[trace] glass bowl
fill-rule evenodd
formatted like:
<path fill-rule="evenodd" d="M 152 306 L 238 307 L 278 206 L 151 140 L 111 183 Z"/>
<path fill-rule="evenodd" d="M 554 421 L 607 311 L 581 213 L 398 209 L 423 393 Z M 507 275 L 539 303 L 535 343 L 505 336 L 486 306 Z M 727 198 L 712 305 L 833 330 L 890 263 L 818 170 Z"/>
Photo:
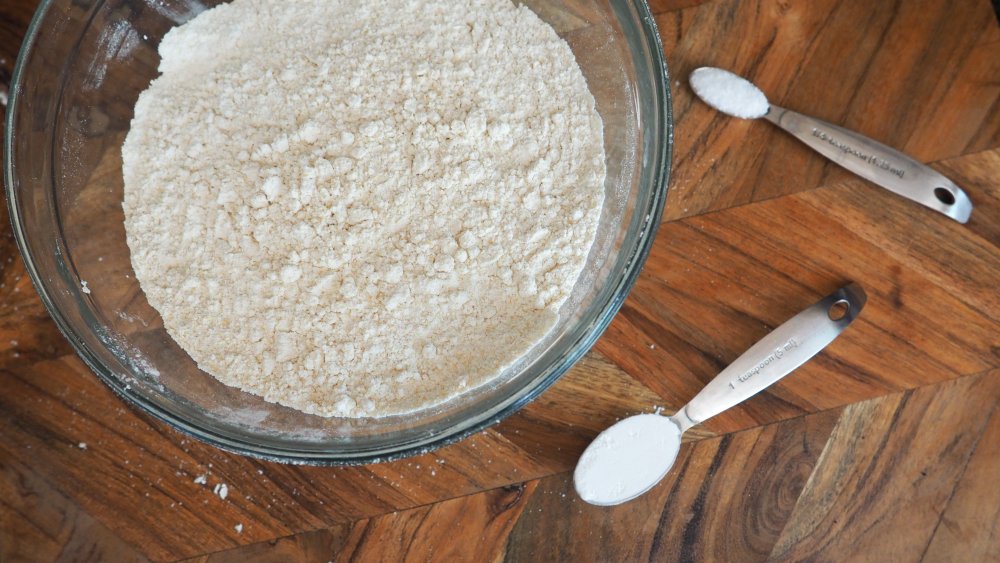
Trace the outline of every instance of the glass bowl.
<path fill-rule="evenodd" d="M 669 81 L 658 34 L 646 1 L 589 0 L 524 2 L 568 41 L 587 79 L 604 122 L 607 163 L 606 200 L 597 237 L 586 267 L 553 332 L 495 380 L 437 406 L 400 416 L 363 419 L 325 418 L 301 413 L 227 386 L 200 370 L 164 330 L 158 313 L 150 307 L 133 273 L 123 227 L 121 149 L 137 97 L 157 74 L 157 44 L 168 30 L 217 2 L 201 0 L 44 0 L 35 15 L 18 59 L 7 114 L 4 169 L 12 226 L 29 274 L 51 316 L 82 358 L 114 392 L 155 417 L 196 438 L 234 452 L 286 463 L 361 464 L 418 454 L 465 437 L 510 415 L 549 387 L 589 349 L 619 309 L 644 262 L 660 220 L 668 180 L 672 135 Z"/>

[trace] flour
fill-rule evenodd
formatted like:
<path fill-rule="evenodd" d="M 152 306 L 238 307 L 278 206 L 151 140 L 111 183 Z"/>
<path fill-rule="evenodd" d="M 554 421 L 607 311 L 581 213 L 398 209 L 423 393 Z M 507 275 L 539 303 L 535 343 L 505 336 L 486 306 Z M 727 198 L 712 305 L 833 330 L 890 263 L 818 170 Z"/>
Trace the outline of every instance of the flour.
<path fill-rule="evenodd" d="M 632 499 L 657 484 L 673 465 L 681 445 L 681 433 L 679 427 L 668 418 L 657 414 L 645 414 L 626 418 L 602 432 L 585 451 L 578 463 L 574 473 L 574 485 L 581 498 L 589 503 L 599 505 L 614 505 Z"/>
<path fill-rule="evenodd" d="M 735 117 L 746 119 L 754 119 L 764 116 L 771 109 L 765 94 L 752 83 L 741 77 L 723 69 L 708 67 L 701 67 L 691 73 L 690 83 L 695 93 L 705 102 L 719 111 Z"/>
<path fill-rule="evenodd" d="M 505 0 L 337 1 L 236 0 L 208 11 L 168 33 L 160 43 L 161 74 L 139 98 L 123 151 L 125 225 L 136 277 L 170 334 L 204 370 L 225 383 L 285 405 L 324 416 L 385 416 L 433 405 L 496 377 L 551 329 L 584 266 L 600 217 L 605 171 L 601 120 L 569 46 L 530 10 Z"/>

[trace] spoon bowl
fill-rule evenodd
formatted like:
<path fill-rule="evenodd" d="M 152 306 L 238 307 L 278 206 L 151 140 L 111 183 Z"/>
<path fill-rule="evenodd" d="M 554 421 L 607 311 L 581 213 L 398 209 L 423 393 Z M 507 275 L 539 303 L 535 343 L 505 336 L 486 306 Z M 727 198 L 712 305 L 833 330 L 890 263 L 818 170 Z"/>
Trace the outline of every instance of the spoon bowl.
<path fill-rule="evenodd" d="M 742 77 L 725 70 L 711 67 L 701 67 L 692 72 L 689 79 L 691 87 L 698 97 L 717 110 L 732 116 L 744 119 L 756 119 L 762 117 L 768 113 L 770 104 L 766 96 L 756 85 Z"/>
<path fill-rule="evenodd" d="M 606 506 L 615 505 L 638 497 L 660 482 L 670 470 L 679 452 L 682 430 L 673 419 L 656 414 L 642 414 L 623 419 L 601 433 L 586 450 L 577 465 L 574 474 L 575 489 L 582 499 L 591 504 Z M 631 467 L 632 471 L 622 471 L 622 467 Z"/>

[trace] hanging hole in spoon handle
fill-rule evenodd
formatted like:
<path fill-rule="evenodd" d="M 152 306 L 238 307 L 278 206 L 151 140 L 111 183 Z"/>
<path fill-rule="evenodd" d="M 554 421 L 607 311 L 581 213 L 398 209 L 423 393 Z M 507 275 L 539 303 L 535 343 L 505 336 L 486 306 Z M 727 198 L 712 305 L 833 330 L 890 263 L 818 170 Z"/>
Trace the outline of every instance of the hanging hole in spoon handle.
<path fill-rule="evenodd" d="M 842 320 L 850 311 L 850 302 L 845 299 L 840 299 L 831 305 L 828 311 L 828 316 L 830 320 L 837 321 Z"/>
<path fill-rule="evenodd" d="M 725 369 L 672 418 L 683 431 L 716 415 L 750 398 L 795 370 L 830 344 L 860 313 L 868 298 L 860 285 L 853 283 L 843 287 L 785 322 L 758 342 Z"/>
<path fill-rule="evenodd" d="M 946 188 L 942 187 L 938 187 L 934 189 L 934 193 L 938 200 L 942 203 L 950 206 L 956 204 L 956 197 L 951 191 Z"/>
<path fill-rule="evenodd" d="M 969 221 L 974 206 L 967 194 L 949 179 L 932 168 L 919 162 L 899 151 L 853 131 L 772 104 L 764 118 L 785 130 L 813 149 L 844 168 L 888 190 L 947 216 L 963 224 Z"/>

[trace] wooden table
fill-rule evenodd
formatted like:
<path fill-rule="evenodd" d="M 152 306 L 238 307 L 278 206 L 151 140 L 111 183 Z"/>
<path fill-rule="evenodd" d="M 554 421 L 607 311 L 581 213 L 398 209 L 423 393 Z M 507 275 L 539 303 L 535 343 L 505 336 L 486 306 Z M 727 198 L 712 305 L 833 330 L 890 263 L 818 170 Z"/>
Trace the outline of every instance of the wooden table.
<path fill-rule="evenodd" d="M 1000 27 L 988 0 L 713 0 L 652 1 L 674 79 L 676 143 L 669 201 L 652 254 L 630 298 L 592 352 L 547 393 L 505 422 L 453 446 L 409 460 L 356 468 L 289 467 L 230 455 L 187 438 L 117 400 L 72 352 L 39 303 L 4 222 L 0 252 L 0 560 L 395 560 L 680 560 L 751 561 L 768 559 L 973 561 L 1000 558 L 1000 136 Z M 682 405 L 721 368 L 789 316 L 851 279 L 864 285 L 870 300 L 860 320 L 814 361 L 754 401 L 710 421 L 683 446 L 676 468 L 652 493 L 624 506 L 605 510 L 583 504 L 572 492 L 570 468 L 593 435 L 621 416 Z M 886 192 L 831 165 L 767 123 L 728 119 L 693 98 L 684 76 L 705 63 L 729 68 L 758 82 L 776 103 L 855 129 L 930 163 L 963 186 L 977 205 L 970 224 L 963 226 Z M 0 6 L 0 81 L 5 83 L 36 0 L 5 0 Z M 228 484 L 227 499 L 212 493 L 218 483 Z"/>

